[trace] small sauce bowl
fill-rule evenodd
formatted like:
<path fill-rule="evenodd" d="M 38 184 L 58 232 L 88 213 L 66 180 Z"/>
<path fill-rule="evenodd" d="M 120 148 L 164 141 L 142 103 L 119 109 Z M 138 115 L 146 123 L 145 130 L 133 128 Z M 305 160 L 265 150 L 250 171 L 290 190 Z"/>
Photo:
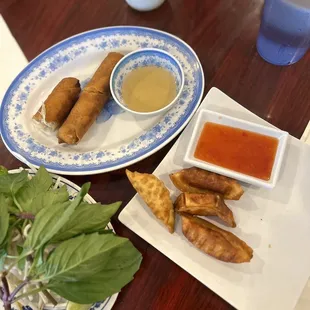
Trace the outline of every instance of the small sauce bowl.
<path fill-rule="evenodd" d="M 274 188 L 277 182 L 286 147 L 288 137 L 288 133 L 275 128 L 264 126 L 254 123 L 222 114 L 205 109 L 201 109 L 198 113 L 188 146 L 184 158 L 185 162 L 191 165 L 229 177 L 250 184 L 261 187 L 270 188 L 268 189 Z M 239 129 L 245 132 L 246 131 L 267 137 L 274 138 L 278 140 L 274 161 L 273 161 L 270 179 L 266 180 L 241 172 L 198 158 L 195 155 L 200 138 L 202 135 L 204 127 L 206 123 L 212 123 L 231 127 L 235 129 Z M 248 157 L 247 162 L 242 159 L 245 156 L 239 156 L 242 152 L 242 143 L 238 143 L 238 140 L 231 139 L 232 144 L 235 144 L 235 154 L 233 155 L 235 160 L 239 161 L 240 165 L 252 163 Z M 252 152 L 256 152 L 258 160 L 263 159 L 260 152 L 262 145 L 258 147 L 254 145 L 252 148 Z M 229 149 L 221 151 L 220 157 L 229 159 Z M 216 143 L 223 143 L 225 131 L 222 131 L 223 139 L 216 139 Z M 211 156 L 214 156 L 214 151 L 217 147 L 215 146 L 212 150 Z M 242 138 L 247 140 L 249 138 Z M 207 136 L 212 136 L 212 134 Z"/>
<path fill-rule="evenodd" d="M 111 93 L 116 103 L 125 110 L 134 114 L 141 115 L 153 115 L 161 113 L 168 110 L 176 103 L 182 92 L 184 85 L 184 73 L 181 65 L 172 55 L 162 50 L 153 48 L 148 48 L 146 49 L 142 49 L 129 53 L 120 60 L 112 72 L 110 82 L 110 87 Z M 172 101 L 162 108 L 151 112 L 139 112 L 129 108 L 124 101 L 122 91 L 124 81 L 128 74 L 134 70 L 141 67 L 148 67 L 153 66 L 162 68 L 170 72 L 174 79 L 176 84 L 176 95 Z"/>

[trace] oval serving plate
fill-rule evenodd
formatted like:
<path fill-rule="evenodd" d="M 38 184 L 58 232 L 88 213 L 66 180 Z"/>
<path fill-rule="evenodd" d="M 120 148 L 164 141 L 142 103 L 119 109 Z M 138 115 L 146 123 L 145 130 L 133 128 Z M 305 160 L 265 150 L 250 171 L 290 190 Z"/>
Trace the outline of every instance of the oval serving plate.
<path fill-rule="evenodd" d="M 60 182 L 59 185 L 66 185 L 67 187 L 68 192 L 71 197 L 73 197 L 79 192 L 81 188 L 77 185 L 70 181 L 62 177 L 56 175 L 52 175 L 54 182 L 55 182 L 59 179 Z M 118 292 L 110 297 L 103 301 L 93 304 L 90 310 L 111 310 L 117 298 L 118 294 Z M 57 310 L 62 310 L 66 308 L 66 303 L 60 303 L 62 304 L 58 304 L 55 308 L 53 305 L 49 305 L 47 304 L 44 309 L 48 310 L 52 309 Z M 96 203 L 96 201 L 88 194 L 85 196 L 85 200 L 89 203 Z M 21 171 L 18 169 L 13 170 L 9 171 L 9 173 L 17 173 Z M 110 222 L 107 226 L 108 229 L 110 229 L 114 230 Z M 30 176 L 34 175 L 35 173 L 30 170 L 28 170 Z M 27 306 L 26 309 L 31 310 L 33 309 L 29 306 Z M 0 306 L 0 310 L 4 309 L 3 308 L 1 303 Z M 17 310 L 17 308 L 13 306 L 13 310 Z"/>
<path fill-rule="evenodd" d="M 204 88 L 204 78 L 202 68 L 198 58 L 190 46 L 175 36 L 164 32 L 148 28 L 128 26 L 121 26 L 94 30 L 71 37 L 55 45 L 38 56 L 15 78 L 5 95 L 0 110 L 0 129 L 3 140 L 6 146 L 13 155 L 18 154 L 18 158 L 37 166 L 44 165 L 49 171 L 60 174 L 75 175 L 83 175 L 101 173 L 125 167 L 139 161 L 156 152 L 174 138 L 187 124 L 200 104 Z M 135 115 L 120 109 L 113 100 L 107 103 L 104 110 L 79 144 L 75 146 L 59 145 L 55 133 L 46 133 L 35 128 L 31 118 L 58 82 L 65 77 L 72 76 L 80 79 L 82 88 L 109 51 L 118 51 L 125 54 L 136 49 L 148 47 L 161 49 L 170 53 L 181 63 L 185 77 L 185 84 L 181 95 L 174 107 L 167 112 L 150 117 Z"/>

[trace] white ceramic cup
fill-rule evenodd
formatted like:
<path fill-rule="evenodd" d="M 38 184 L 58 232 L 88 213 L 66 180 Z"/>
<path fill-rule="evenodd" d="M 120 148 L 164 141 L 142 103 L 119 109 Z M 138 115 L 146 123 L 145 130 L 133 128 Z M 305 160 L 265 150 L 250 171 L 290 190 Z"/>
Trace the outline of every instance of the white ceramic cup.
<path fill-rule="evenodd" d="M 134 9 L 141 11 L 148 11 L 153 10 L 159 7 L 165 0 L 126 0 L 127 4 L 133 8 Z"/>

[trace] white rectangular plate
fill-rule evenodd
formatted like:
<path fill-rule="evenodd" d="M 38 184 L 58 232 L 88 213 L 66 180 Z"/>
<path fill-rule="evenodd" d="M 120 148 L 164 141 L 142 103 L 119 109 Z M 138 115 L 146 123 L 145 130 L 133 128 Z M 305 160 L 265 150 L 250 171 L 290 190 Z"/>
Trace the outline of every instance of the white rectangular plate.
<path fill-rule="evenodd" d="M 285 150 L 287 141 L 288 133 L 280 130 L 250 122 L 205 109 L 200 108 L 200 110 L 197 114 L 197 118 L 184 159 L 185 162 L 197 167 L 239 180 L 251 184 L 268 188 L 273 188 L 277 181 Z M 241 173 L 200 160 L 194 157 L 195 150 L 203 128 L 206 122 L 211 122 L 254 132 L 268 136 L 277 138 L 279 142 L 272 171 L 271 178 L 267 181 L 260 179 Z"/>
<path fill-rule="evenodd" d="M 276 187 L 271 190 L 256 187 L 244 184 L 245 193 L 240 201 L 227 201 L 235 216 L 237 227 L 230 229 L 217 223 L 221 227 L 232 232 L 251 246 L 255 252 L 252 262 L 240 265 L 221 262 L 203 253 L 190 244 L 182 234 L 180 219 L 176 219 L 176 230 L 174 234 L 170 234 L 164 226 L 159 223 L 148 208 L 137 195 L 133 198 L 119 216 L 121 222 L 172 260 L 235 307 L 241 310 L 256 310 L 293 309 L 308 279 L 310 272 L 310 212 L 309 178 L 310 174 L 310 147 L 293 137 L 289 136 L 282 166 Z M 188 166 L 182 161 L 196 120 L 196 115 L 162 162 L 154 172 L 166 185 L 171 192 L 173 200 L 179 194 L 169 179 L 169 174 Z M 206 97 L 200 107 L 263 125 L 272 126 L 247 110 L 217 89 L 213 87 Z"/>

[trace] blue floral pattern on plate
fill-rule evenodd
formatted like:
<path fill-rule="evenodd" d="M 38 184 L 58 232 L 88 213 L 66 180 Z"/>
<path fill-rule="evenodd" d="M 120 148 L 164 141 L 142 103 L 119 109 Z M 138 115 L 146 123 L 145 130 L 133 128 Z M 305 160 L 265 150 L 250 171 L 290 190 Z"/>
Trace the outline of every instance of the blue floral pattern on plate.
<path fill-rule="evenodd" d="M 99 116 L 96 121 L 98 123 L 102 123 L 108 121 L 113 115 L 117 115 L 126 112 L 114 101 L 115 100 L 111 98 L 105 105 L 103 110 Z"/>
<path fill-rule="evenodd" d="M 201 65 L 195 53 L 188 45 L 178 38 L 172 35 L 156 30 L 142 27 L 120 26 L 99 29 L 80 34 L 62 41 L 44 52 L 32 61 L 14 80 L 5 95 L 0 110 L 0 130 L 4 142 L 10 151 L 15 152 L 34 165 L 44 165 L 51 171 L 64 174 L 95 174 L 118 169 L 138 161 L 154 153 L 174 138 L 186 125 L 198 107 L 204 90 L 204 78 Z M 92 57 L 96 53 L 104 53 L 110 51 L 132 51 L 143 47 L 147 47 L 163 49 L 173 55 L 181 63 L 185 77 L 185 84 L 181 95 L 176 104 L 162 118 L 158 123 L 148 130 L 143 132 L 126 144 L 110 149 L 104 149 L 81 152 L 74 150 L 64 152 L 60 149 L 49 147 L 40 143 L 33 138 L 27 130 L 27 126 L 22 120 L 26 105 L 29 98 L 39 86 L 64 67 L 86 56 Z M 96 122 L 102 122 L 123 111 L 116 111 L 114 103 L 110 103 Z"/>

